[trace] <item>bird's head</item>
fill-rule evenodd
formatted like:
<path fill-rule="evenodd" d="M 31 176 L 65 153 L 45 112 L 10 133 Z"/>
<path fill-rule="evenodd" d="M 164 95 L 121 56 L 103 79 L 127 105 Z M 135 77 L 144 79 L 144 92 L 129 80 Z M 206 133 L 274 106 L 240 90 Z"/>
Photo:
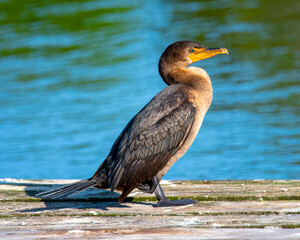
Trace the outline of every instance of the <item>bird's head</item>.
<path fill-rule="evenodd" d="M 228 54 L 228 50 L 225 48 L 208 48 L 205 46 L 196 42 L 190 41 L 177 41 L 166 48 L 161 57 L 159 63 L 159 70 L 160 74 L 166 83 L 169 84 L 173 81 L 167 79 L 168 72 L 173 70 L 173 69 L 178 67 L 183 69 L 187 68 L 190 64 L 204 59 L 209 58 L 218 54 Z"/>
<path fill-rule="evenodd" d="M 204 59 L 209 58 L 218 54 L 228 54 L 228 50 L 225 48 L 208 48 L 205 46 L 196 42 L 190 41 L 178 41 L 168 46 L 163 53 L 161 57 L 160 61 L 165 61 L 169 63 L 176 64 L 185 65 L 187 66 L 193 63 Z"/>

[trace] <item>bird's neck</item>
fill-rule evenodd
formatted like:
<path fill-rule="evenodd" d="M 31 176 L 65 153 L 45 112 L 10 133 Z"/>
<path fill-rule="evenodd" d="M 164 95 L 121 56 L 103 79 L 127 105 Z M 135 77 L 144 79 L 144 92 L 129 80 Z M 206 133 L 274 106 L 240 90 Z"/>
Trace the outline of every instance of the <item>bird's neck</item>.
<path fill-rule="evenodd" d="M 210 106 L 212 99 L 213 93 L 212 84 L 210 78 L 207 73 L 204 69 L 191 66 L 186 68 L 178 66 L 174 66 L 170 68 L 168 68 L 164 71 L 163 72 L 160 68 L 160 73 L 164 81 L 169 85 L 178 84 L 182 84 L 187 86 L 195 90 L 199 95 L 208 107 Z"/>
<path fill-rule="evenodd" d="M 200 91 L 212 89 L 212 84 L 210 78 L 205 70 L 201 68 L 191 66 L 186 68 L 179 66 L 173 66 L 169 68 L 160 68 L 160 74 L 164 81 L 169 85 L 181 83 L 182 84 L 188 85 Z"/>

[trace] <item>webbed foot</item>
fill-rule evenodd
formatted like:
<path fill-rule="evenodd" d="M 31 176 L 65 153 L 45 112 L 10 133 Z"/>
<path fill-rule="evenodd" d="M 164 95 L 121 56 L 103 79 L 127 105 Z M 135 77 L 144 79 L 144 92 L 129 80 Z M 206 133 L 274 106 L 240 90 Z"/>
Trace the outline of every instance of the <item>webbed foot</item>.
<path fill-rule="evenodd" d="M 171 200 L 167 199 L 168 198 L 164 198 L 162 199 L 157 203 L 157 207 L 165 207 L 180 206 L 184 206 L 194 204 L 198 202 L 196 201 L 194 201 L 190 199 Z"/>
<path fill-rule="evenodd" d="M 155 192 L 156 197 L 158 200 L 157 207 L 163 207 L 180 206 L 184 206 L 194 204 L 198 202 L 190 199 L 171 200 L 168 199 L 163 192 L 163 191 L 159 183 L 158 183 L 156 187 Z"/>

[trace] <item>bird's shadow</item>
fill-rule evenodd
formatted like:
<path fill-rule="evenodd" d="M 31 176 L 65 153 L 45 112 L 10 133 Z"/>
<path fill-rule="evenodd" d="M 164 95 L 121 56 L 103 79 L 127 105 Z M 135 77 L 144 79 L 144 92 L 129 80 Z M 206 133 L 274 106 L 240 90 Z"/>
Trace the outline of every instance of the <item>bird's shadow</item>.
<path fill-rule="evenodd" d="M 88 189 L 78 194 L 72 196 L 68 198 L 52 200 L 46 198 L 44 199 L 37 196 L 40 192 L 51 190 L 62 186 L 64 185 L 50 184 L 27 183 L 9 182 L 11 183 L 6 182 L 1 184 L 11 185 L 24 187 L 24 191 L 26 195 L 32 197 L 31 199 L 34 203 L 35 197 L 37 201 L 40 200 L 45 204 L 45 207 L 34 208 L 21 210 L 19 212 L 29 213 L 30 212 L 40 212 L 53 211 L 63 209 L 93 209 L 110 210 L 107 208 L 130 208 L 127 203 L 132 201 L 134 197 L 127 197 L 123 203 L 118 203 L 117 200 L 120 195 L 118 193 L 105 190 L 93 188 Z M 154 207 L 157 205 L 152 203 L 138 202 L 134 202 L 134 204 L 151 205 Z"/>

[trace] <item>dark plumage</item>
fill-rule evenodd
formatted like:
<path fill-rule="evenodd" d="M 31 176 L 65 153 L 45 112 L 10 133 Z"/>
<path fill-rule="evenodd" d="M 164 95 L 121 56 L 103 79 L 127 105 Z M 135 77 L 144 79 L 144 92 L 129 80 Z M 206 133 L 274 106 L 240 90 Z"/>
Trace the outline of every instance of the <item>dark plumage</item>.
<path fill-rule="evenodd" d="M 118 190 L 123 191 L 119 198 L 119 202 L 122 202 L 131 191 L 136 188 L 148 193 L 155 192 L 160 204 L 158 205 L 186 204 L 192 202 L 171 202 L 166 199 L 159 184 L 161 177 L 166 173 L 173 163 L 181 157 L 191 145 L 202 123 L 205 114 L 209 107 L 212 97 L 212 91 L 210 79 L 203 69 L 192 67 L 187 68 L 191 63 L 220 53 L 227 53 L 227 49 L 209 49 L 199 43 L 188 41 L 181 41 L 173 44 L 168 47 L 161 56 L 159 63 L 159 72 L 163 79 L 169 86 L 156 95 L 127 125 L 114 143 L 107 157 L 98 169 L 92 178 L 74 183 L 58 189 L 42 193 L 42 197 L 53 198 L 59 198 L 78 193 L 90 187 L 94 187 L 104 189 L 110 188 L 111 191 Z"/>

